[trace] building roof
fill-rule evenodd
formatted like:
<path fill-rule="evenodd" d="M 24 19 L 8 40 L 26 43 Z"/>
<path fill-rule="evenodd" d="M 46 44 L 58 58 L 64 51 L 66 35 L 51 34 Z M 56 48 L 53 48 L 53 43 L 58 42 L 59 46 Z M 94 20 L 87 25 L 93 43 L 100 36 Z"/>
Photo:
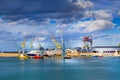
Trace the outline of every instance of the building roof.
<path fill-rule="evenodd" d="M 95 48 L 120 48 L 120 46 L 94 46 L 96 47 L 92 47 Z"/>

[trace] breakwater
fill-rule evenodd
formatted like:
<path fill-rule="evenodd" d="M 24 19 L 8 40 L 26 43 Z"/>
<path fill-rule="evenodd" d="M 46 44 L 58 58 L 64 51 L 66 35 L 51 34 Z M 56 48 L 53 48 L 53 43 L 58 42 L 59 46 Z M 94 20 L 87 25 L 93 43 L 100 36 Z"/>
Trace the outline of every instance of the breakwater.
<path fill-rule="evenodd" d="M 20 53 L 0 53 L 0 57 L 17 57 L 19 54 Z"/>

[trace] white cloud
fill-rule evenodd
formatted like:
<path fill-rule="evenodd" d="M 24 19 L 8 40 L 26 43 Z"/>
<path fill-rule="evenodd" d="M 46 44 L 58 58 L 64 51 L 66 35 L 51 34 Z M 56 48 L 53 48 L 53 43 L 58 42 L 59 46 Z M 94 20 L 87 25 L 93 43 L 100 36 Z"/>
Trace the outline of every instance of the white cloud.
<path fill-rule="evenodd" d="M 38 34 L 41 34 L 45 36 L 50 34 L 50 32 L 46 30 L 41 30 L 43 31 L 39 31 Z"/>
<path fill-rule="evenodd" d="M 37 37 L 39 41 L 44 41 L 46 38 L 47 37 Z"/>
<path fill-rule="evenodd" d="M 120 7 L 120 0 L 92 0 L 93 4 L 94 2 L 95 8 L 96 9 L 109 9 L 113 10 Z"/>
<path fill-rule="evenodd" d="M 86 11 L 85 13 L 85 17 L 89 17 L 99 19 L 108 20 L 112 20 L 113 19 L 112 15 L 113 14 L 109 12 L 111 11 L 105 10 L 97 10 L 93 11 Z"/>
<path fill-rule="evenodd" d="M 93 39 L 94 45 L 97 46 L 118 46 L 119 42 L 120 43 L 119 39 L 120 41 L 120 34 L 96 34 L 98 35 L 94 35 L 93 38 L 97 37 L 95 38 L 97 39 Z"/>
<path fill-rule="evenodd" d="M 58 25 L 58 28 L 64 29 L 67 28 L 67 24 L 60 24 L 62 25 Z"/>
<path fill-rule="evenodd" d="M 103 30 L 108 29 L 114 28 L 113 27 L 115 26 L 112 22 L 105 20 L 98 20 L 94 21 L 89 21 L 86 23 L 90 26 L 86 27 L 85 31 L 88 32 L 86 31 L 90 32 Z M 87 25 L 86 24 L 86 26 L 87 26 Z"/>
<path fill-rule="evenodd" d="M 93 6 L 94 4 L 90 1 L 78 0 L 74 3 L 77 5 L 83 8 L 88 8 Z"/>
<path fill-rule="evenodd" d="M 119 17 L 120 15 L 120 10 L 118 13 Z"/>
<path fill-rule="evenodd" d="M 24 38 L 25 37 L 30 38 L 38 36 L 41 37 L 48 37 L 50 34 L 51 29 L 50 31 L 49 28 L 50 30 L 52 26 L 48 25 L 49 26 L 45 25 L 33 26 L 22 24 L 15 24 L 17 23 L 13 24 L 5 23 L 2 22 L 0 25 L 0 31 L 4 31 L 4 33 L 6 32 L 7 33 L 11 33 L 9 34 L 4 34 L 4 37 L 6 40 L 10 39 L 11 40 L 14 36 L 15 39 L 13 40 L 17 40 L 20 39 L 20 40 Z M 3 39 L 3 35 L 0 35 L 0 37 L 2 37 Z M 40 39 L 41 40 L 43 40 L 47 38 L 42 39 L 44 38 Z"/>
<path fill-rule="evenodd" d="M 0 17 L 0 23 L 3 23 L 3 21 Z"/>
<path fill-rule="evenodd" d="M 114 28 L 114 26 L 116 25 L 111 22 L 107 20 L 90 20 L 92 21 L 78 22 L 78 23 L 73 25 L 74 29 L 74 31 L 79 31 L 80 33 L 82 29 L 83 31 L 81 32 L 91 32 L 103 30 Z"/>
<path fill-rule="evenodd" d="M 30 21 L 26 18 L 27 19 L 23 19 L 16 21 L 11 21 L 6 23 L 8 27 L 9 26 L 14 26 L 21 23 L 27 22 Z"/>
<path fill-rule="evenodd" d="M 44 25 L 49 24 L 50 20 L 49 18 L 46 18 L 42 21 L 44 22 L 39 22 L 39 23 L 34 20 L 31 20 L 27 18 L 23 18 L 25 19 L 21 19 L 16 21 L 9 21 L 5 24 L 8 26 L 15 26 L 21 24 L 25 24 L 31 26 L 35 26 L 42 25 L 46 24 Z"/>

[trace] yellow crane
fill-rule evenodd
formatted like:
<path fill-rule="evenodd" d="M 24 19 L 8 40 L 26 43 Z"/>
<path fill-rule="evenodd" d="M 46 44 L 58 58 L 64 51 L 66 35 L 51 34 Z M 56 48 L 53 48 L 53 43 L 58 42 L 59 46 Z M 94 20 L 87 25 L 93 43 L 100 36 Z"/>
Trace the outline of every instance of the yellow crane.
<path fill-rule="evenodd" d="M 26 44 L 26 40 L 25 39 L 22 43 L 22 48 L 25 48 Z"/>
<path fill-rule="evenodd" d="M 55 38 L 56 37 L 52 36 L 52 40 L 54 43 L 57 49 L 61 49 L 62 47 L 61 46 Z"/>

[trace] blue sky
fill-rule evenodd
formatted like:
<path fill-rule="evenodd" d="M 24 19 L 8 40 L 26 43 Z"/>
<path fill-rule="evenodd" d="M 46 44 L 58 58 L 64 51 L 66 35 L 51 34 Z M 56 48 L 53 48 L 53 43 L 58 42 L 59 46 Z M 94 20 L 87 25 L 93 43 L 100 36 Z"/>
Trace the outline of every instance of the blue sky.
<path fill-rule="evenodd" d="M 93 36 L 93 46 L 117 46 L 120 42 L 120 0 L 0 0 L 0 51 L 14 50 L 18 50 L 21 49 L 21 43 L 24 39 L 24 37 L 26 37 L 29 45 L 29 41 L 33 38 L 37 37 L 44 48 L 45 47 L 52 47 L 54 46 L 51 40 L 51 36 L 54 35 L 59 42 L 60 40 L 59 32 L 61 29 L 63 36 L 63 38 L 65 42 L 67 47 L 73 47 L 82 46 L 83 43 L 82 40 L 84 36 Z"/>

